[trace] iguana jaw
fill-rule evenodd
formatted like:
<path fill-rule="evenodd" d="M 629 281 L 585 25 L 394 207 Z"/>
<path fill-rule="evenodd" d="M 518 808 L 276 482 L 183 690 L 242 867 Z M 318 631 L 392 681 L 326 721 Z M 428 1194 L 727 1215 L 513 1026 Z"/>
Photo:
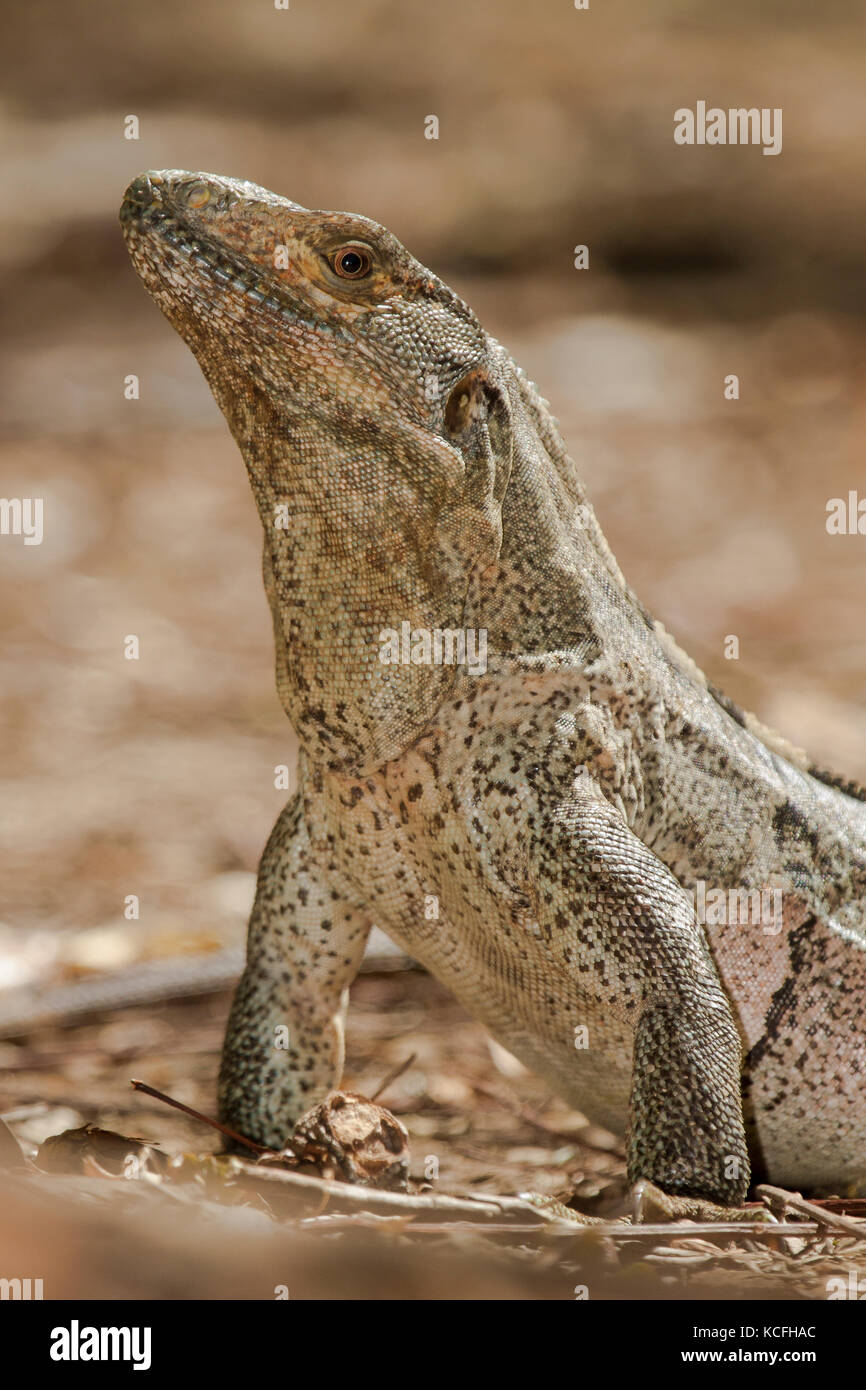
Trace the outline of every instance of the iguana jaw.
<path fill-rule="evenodd" d="M 305 208 L 251 185 L 232 180 L 173 171 L 153 171 L 141 175 L 128 186 L 120 211 L 121 226 L 134 267 L 158 305 L 200 360 L 212 352 L 215 336 L 221 335 L 239 361 L 251 357 L 250 348 L 260 335 L 276 341 L 287 334 L 297 351 L 305 339 L 338 340 L 358 346 L 351 328 L 354 306 L 326 304 L 305 275 L 297 254 L 296 216 L 310 217 Z"/>

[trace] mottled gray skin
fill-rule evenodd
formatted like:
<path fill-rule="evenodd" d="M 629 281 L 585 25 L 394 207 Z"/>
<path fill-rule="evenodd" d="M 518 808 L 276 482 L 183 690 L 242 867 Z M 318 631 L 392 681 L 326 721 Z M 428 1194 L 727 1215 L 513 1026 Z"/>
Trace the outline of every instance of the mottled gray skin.
<path fill-rule="evenodd" d="M 274 619 L 279 696 L 300 738 L 299 788 L 278 821 L 261 862 L 245 970 L 228 1023 L 220 1085 L 222 1118 L 255 1140 L 280 1147 L 299 1114 L 341 1080 L 345 1000 L 373 922 L 426 965 L 505 1046 L 591 1118 L 628 1135 L 629 1171 L 668 1190 L 730 1204 L 742 1200 L 752 1171 L 797 1188 L 842 1189 L 866 1182 L 866 810 L 860 790 L 811 770 L 804 757 L 720 696 L 627 589 L 544 401 L 465 305 L 382 228 L 360 216 L 309 211 L 246 182 L 174 171 L 143 176 L 129 188 L 120 217 L 134 265 L 151 294 L 195 354 L 244 456 L 264 529 L 264 577 Z M 381 663 L 382 631 L 486 628 L 490 660 L 482 676 L 456 666 Z M 712 889 L 777 889 L 781 920 L 700 922 L 690 893 L 699 881 Z M 274 1045 L 286 1025 L 290 1047 Z"/>

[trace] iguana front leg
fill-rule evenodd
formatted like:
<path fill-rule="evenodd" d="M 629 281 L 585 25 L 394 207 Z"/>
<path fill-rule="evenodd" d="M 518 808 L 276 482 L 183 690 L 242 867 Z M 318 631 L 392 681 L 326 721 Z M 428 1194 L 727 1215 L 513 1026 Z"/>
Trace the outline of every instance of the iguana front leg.
<path fill-rule="evenodd" d="M 249 925 L 247 963 L 232 1005 L 222 1056 L 219 1085 L 220 1119 L 251 1140 L 281 1148 L 299 1115 L 340 1083 L 344 1056 L 343 1029 L 347 988 L 357 973 L 371 927 L 330 865 L 333 851 L 326 837 L 314 839 L 305 816 L 301 792 L 286 805 L 274 828 L 259 866 L 256 897 Z"/>
<path fill-rule="evenodd" d="M 597 1014 L 609 1010 L 634 1028 L 627 1171 L 631 1180 L 649 1179 L 670 1194 L 700 1197 L 726 1205 L 743 1201 L 748 1187 L 749 1169 L 740 1095 L 741 1043 L 730 1008 L 688 896 L 666 866 L 632 833 L 619 811 L 590 786 L 557 810 L 542 843 L 546 846 L 537 866 L 548 887 L 554 876 L 554 900 L 561 906 L 553 921 L 568 924 L 552 948 L 565 949 Z"/>

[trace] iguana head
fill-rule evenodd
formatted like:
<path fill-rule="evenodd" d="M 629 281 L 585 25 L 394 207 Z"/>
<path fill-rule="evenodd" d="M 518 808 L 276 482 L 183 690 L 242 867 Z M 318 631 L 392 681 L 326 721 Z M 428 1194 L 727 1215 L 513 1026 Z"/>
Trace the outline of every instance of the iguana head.
<path fill-rule="evenodd" d="M 476 623 L 478 578 L 496 559 L 501 541 L 501 504 L 511 465 L 511 426 L 500 351 L 462 301 L 375 222 L 353 214 L 311 211 L 249 183 L 198 173 L 165 171 L 143 174 L 127 188 L 120 219 L 134 266 L 154 299 L 194 353 L 243 454 L 265 532 L 265 575 L 274 617 L 279 694 L 312 758 L 356 775 L 398 755 L 427 725 L 455 682 L 457 667 L 411 660 L 426 653 L 423 642 L 410 643 L 410 662 L 381 659 L 396 652 L 382 633 L 453 631 Z"/>

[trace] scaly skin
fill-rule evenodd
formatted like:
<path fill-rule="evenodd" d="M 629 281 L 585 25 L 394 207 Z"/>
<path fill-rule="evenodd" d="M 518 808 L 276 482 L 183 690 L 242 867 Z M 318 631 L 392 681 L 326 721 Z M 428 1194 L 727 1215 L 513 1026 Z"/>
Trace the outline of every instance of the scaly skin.
<path fill-rule="evenodd" d="M 382 228 L 361 216 L 310 211 L 246 182 L 173 171 L 142 176 L 129 187 L 120 216 L 134 265 L 152 296 L 193 351 L 242 451 L 264 528 L 264 578 L 274 620 L 278 693 L 300 739 L 299 790 L 278 821 L 261 863 L 245 969 L 227 1029 L 220 1085 L 222 1118 L 255 1140 L 280 1146 L 300 1113 L 341 1080 L 345 999 L 373 921 L 436 974 L 502 1043 L 591 1118 L 628 1135 L 629 1173 L 673 1193 L 729 1204 L 743 1200 L 751 1167 L 776 1182 L 814 1189 L 848 1188 L 866 1181 L 866 808 L 862 791 L 812 770 L 803 757 L 716 692 L 629 590 L 607 546 L 544 401 L 468 308 Z M 385 631 L 487 630 L 487 667 L 380 661 Z M 777 891 L 773 918 L 725 925 L 696 914 L 691 889 Z M 274 1043 L 288 1025 L 289 1048 Z"/>

